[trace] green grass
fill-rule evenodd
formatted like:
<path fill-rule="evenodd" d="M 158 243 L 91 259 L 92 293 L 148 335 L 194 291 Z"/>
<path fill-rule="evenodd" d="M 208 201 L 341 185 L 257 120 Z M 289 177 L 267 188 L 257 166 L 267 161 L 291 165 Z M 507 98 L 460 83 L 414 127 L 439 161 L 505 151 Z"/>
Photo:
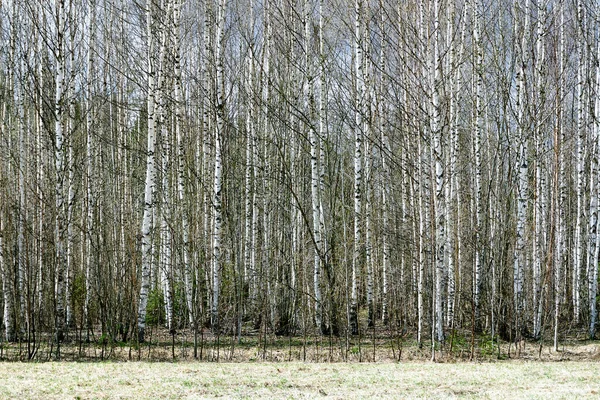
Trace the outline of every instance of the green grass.
<path fill-rule="evenodd" d="M 429 362 L 389 363 L 205 363 L 186 362 L 174 363 L 158 362 L 46 363 L 3 363 L 0 367 L 0 398 L 51 399 L 80 399 L 96 398 L 105 399 L 174 398 L 329 398 L 342 399 L 365 398 L 531 398 L 597 398 L 600 394 L 600 363 L 587 361 L 571 362 L 541 362 L 505 361 L 484 363 L 433 363 Z"/>

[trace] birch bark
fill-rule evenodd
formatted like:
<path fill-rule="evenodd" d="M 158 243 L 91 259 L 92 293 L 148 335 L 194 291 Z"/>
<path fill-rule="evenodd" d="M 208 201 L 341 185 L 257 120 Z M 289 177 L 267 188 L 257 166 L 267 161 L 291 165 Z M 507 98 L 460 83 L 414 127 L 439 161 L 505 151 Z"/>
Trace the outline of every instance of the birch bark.
<path fill-rule="evenodd" d="M 555 350 L 558 350 L 558 322 L 561 296 L 560 291 L 560 280 L 566 257 L 567 225 L 566 211 L 567 197 L 567 183 L 565 161 L 565 152 L 563 148 L 565 137 L 564 130 L 563 107 L 559 100 L 564 97 L 565 71 L 565 21 L 564 2 L 561 0 L 559 8 L 560 27 L 559 34 L 559 81 L 557 91 L 559 101 L 557 105 L 558 134 L 557 143 L 557 156 L 558 161 L 557 170 L 559 183 L 555 183 L 558 187 L 558 195 L 556 200 L 558 213 L 557 223 L 556 252 L 554 274 L 554 339 Z M 575 290 L 575 282 L 573 282 L 573 290 Z"/>
<path fill-rule="evenodd" d="M 0 213 L 0 271 L 2 274 L 3 309 L 3 319 L 5 331 L 5 340 L 8 342 L 13 342 L 16 340 L 16 336 L 14 306 L 14 282 L 10 269 L 6 263 L 4 257 L 4 216 Z"/>
<path fill-rule="evenodd" d="M 146 310 L 150 285 L 150 281 L 153 258 L 152 253 L 152 237 L 154 206 L 154 192 L 156 176 L 155 156 L 156 138 L 156 93 L 154 52 L 153 4 L 153 0 L 146 0 L 146 31 L 148 51 L 147 70 L 147 111 L 148 117 L 145 189 L 144 194 L 144 207 L 141 231 L 142 253 L 141 284 L 138 306 L 138 342 L 144 342 L 145 338 Z M 162 85 L 159 78 L 158 86 Z"/>
<path fill-rule="evenodd" d="M 596 94 L 594 106 L 594 112 L 595 116 L 593 126 L 593 135 L 595 151 L 592 157 L 590 179 L 595 185 L 590 184 L 591 193 L 590 196 L 590 219 L 589 250 L 590 256 L 588 266 L 588 299 L 590 319 L 589 330 L 589 339 L 594 340 L 596 333 L 597 309 L 598 275 L 598 262 L 600 247 L 600 235 L 598 231 L 599 224 L 598 219 L 598 211 L 600 195 L 600 177 L 598 169 L 598 165 L 600 156 L 600 98 Z M 595 93 L 598 94 L 600 89 L 600 65 L 597 64 L 595 70 L 596 77 L 595 88 Z M 597 42 L 597 57 L 600 57 L 600 42 Z M 600 6 L 597 5 L 595 9 L 597 17 L 600 10 Z M 597 26 L 595 30 L 599 29 L 600 20 L 596 19 Z M 593 192 L 594 185 L 597 192 Z"/>
<path fill-rule="evenodd" d="M 349 326 L 352 335 L 358 334 L 358 275 L 362 258 L 362 192 L 363 178 L 362 159 L 363 137 L 362 127 L 363 125 L 363 115 L 362 117 L 364 92 L 365 91 L 363 79 L 362 18 L 362 10 L 363 4 L 362 0 L 355 0 L 354 31 L 355 31 L 354 44 L 355 99 L 354 152 L 354 245 L 351 280 L 351 293 L 349 317 Z"/>
<path fill-rule="evenodd" d="M 517 222 L 516 241 L 513 274 L 513 281 L 515 316 L 515 323 L 518 336 L 522 327 L 523 293 L 523 278 L 526 261 L 526 234 L 525 236 L 527 211 L 529 199 L 528 176 L 528 139 L 525 124 L 525 101 L 526 97 L 525 78 L 525 71 L 527 59 L 528 34 L 529 28 L 530 0 L 526 0 L 524 8 L 525 20 L 523 27 L 523 33 L 519 49 L 517 79 L 517 125 L 519 146 L 518 149 L 518 166 L 519 170 L 517 200 Z"/>
<path fill-rule="evenodd" d="M 442 137 L 440 100 L 441 70 L 441 62 L 439 53 L 440 31 L 439 11 L 440 5 L 439 0 L 435 0 L 433 7 L 433 31 L 433 49 L 432 92 L 432 115 L 431 128 L 433 139 L 433 149 L 435 168 L 435 175 L 436 187 L 434 200 L 435 208 L 435 215 L 436 235 L 435 239 L 436 251 L 435 292 L 435 324 L 436 340 L 440 342 L 444 341 L 443 322 L 443 303 L 442 299 L 443 285 L 443 280 L 445 272 L 445 245 L 446 235 L 445 228 L 446 210 L 444 180 L 444 155 L 442 147 Z"/>
<path fill-rule="evenodd" d="M 536 192 L 534 208 L 535 214 L 535 233 L 534 237 L 535 243 L 533 257 L 534 255 L 533 276 L 533 320 L 534 324 L 533 333 L 534 337 L 539 337 L 541 332 L 541 319 L 543 310 L 542 295 L 542 264 L 547 244 L 546 235 L 547 223 L 546 218 L 548 205 L 547 202 L 547 193 L 546 174 L 543 166 L 543 162 L 545 151 L 545 139 L 542 130 L 542 123 L 539 121 L 535 123 L 536 156 Z M 538 97 L 538 110 L 541 110 L 545 102 L 544 89 L 544 74 L 545 52 L 544 40 L 545 30 L 545 6 L 542 2 L 538 2 L 537 6 L 538 18 L 536 31 L 536 90 Z"/>
<path fill-rule="evenodd" d="M 475 322 L 476 326 L 479 324 L 480 302 L 481 298 L 482 264 L 482 252 L 483 210 L 482 175 L 482 161 L 481 148 L 483 124 L 483 76 L 484 72 L 483 67 L 483 52 L 480 34 L 480 6 L 478 2 L 474 0 L 472 4 L 472 8 L 474 24 L 473 37 L 474 35 L 476 57 L 475 76 L 475 110 L 474 133 L 475 183 L 476 235 L 475 233 L 475 265 L 473 286 Z"/>
<path fill-rule="evenodd" d="M 211 325 L 215 331 L 219 331 L 219 309 L 221 254 L 222 227 L 222 149 L 225 126 L 224 59 L 224 34 L 226 13 L 226 0 L 219 0 L 217 14 L 216 41 L 216 51 L 215 55 L 216 59 L 217 107 L 216 113 L 217 123 L 215 134 L 215 151 L 214 174 L 213 197 L 213 216 L 212 277 L 213 281 L 211 309 Z"/>
<path fill-rule="evenodd" d="M 574 244 L 575 248 L 572 271 L 573 288 L 572 292 L 573 298 L 573 315 L 575 323 L 579 322 L 580 314 L 581 268 L 583 253 L 583 225 L 584 201 L 585 197 L 584 190 L 584 167 L 585 163 L 584 156 L 584 139 L 585 135 L 584 118 L 584 94 L 585 66 L 584 59 L 585 55 L 583 33 L 584 16 L 582 0 L 577 0 L 577 49 L 578 61 L 576 89 L 577 115 L 577 137 L 576 141 L 577 149 L 577 164 L 576 171 L 577 180 L 576 193 L 577 199 L 576 220 Z"/>
<path fill-rule="evenodd" d="M 92 240 L 94 228 L 94 210 L 95 206 L 94 191 L 94 161 L 96 149 L 93 132 L 93 90 L 95 39 L 96 11 L 96 6 L 95 1 L 91 0 L 88 3 L 88 25 L 87 29 L 88 39 L 88 48 L 85 85 L 86 133 L 86 154 L 85 161 L 86 169 L 85 173 L 86 187 L 85 212 L 86 212 L 85 229 L 85 246 L 86 250 L 85 267 L 85 296 L 83 312 L 84 312 L 83 321 L 86 327 L 86 336 L 88 340 L 91 326 L 91 321 L 89 317 L 90 306 L 92 295 L 92 280 L 94 253 L 92 246 Z"/>
<path fill-rule="evenodd" d="M 312 10 L 312 5 L 310 0 L 305 0 L 304 5 L 304 36 L 305 58 L 305 108 L 308 118 L 308 124 L 310 147 L 311 185 L 312 227 L 312 234 L 314 243 L 313 258 L 313 280 L 315 308 L 315 324 L 320 330 L 322 323 L 322 312 L 320 283 L 321 263 L 321 217 L 320 213 L 321 209 L 320 204 L 320 168 L 319 164 L 320 154 L 320 141 L 314 126 L 314 111 L 315 107 L 314 90 L 314 69 L 312 51 L 312 20 L 311 16 Z"/>
<path fill-rule="evenodd" d="M 64 164 L 65 158 L 64 112 L 65 90 L 64 49 L 65 21 L 65 0 L 55 0 L 56 54 L 55 59 L 56 65 L 54 111 L 55 151 L 54 155 L 55 171 L 55 203 L 56 207 L 55 226 L 56 281 L 55 338 L 58 344 L 63 340 L 65 319 L 65 276 L 67 264 L 66 247 L 66 229 L 65 225 L 67 218 L 65 206 L 64 184 L 65 176 Z M 57 358 L 60 358 L 60 346 L 57 346 Z"/>

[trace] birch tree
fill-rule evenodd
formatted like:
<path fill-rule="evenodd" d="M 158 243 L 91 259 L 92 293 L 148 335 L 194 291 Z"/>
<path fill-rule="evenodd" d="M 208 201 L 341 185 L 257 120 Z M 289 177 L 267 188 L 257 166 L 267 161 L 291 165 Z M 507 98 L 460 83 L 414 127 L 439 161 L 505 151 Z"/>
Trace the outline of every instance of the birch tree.
<path fill-rule="evenodd" d="M 573 312 L 574 320 L 578 323 L 580 315 L 580 304 L 581 276 L 580 274 L 583 254 L 584 194 L 584 140 L 585 136 L 584 117 L 584 106 L 585 101 L 584 96 L 585 64 L 584 60 L 585 54 L 585 50 L 583 34 L 584 19 L 583 6 L 583 1 L 577 0 L 577 6 L 576 21 L 578 42 L 577 40 L 577 54 L 578 64 L 576 82 L 577 134 L 576 144 L 577 146 L 577 163 L 576 172 L 577 179 L 576 194 L 577 198 L 576 221 L 574 243 L 575 251 L 572 270 L 573 288 L 572 292 L 573 296 Z"/>
<path fill-rule="evenodd" d="M 480 35 L 480 7 L 477 0 L 474 0 L 472 4 L 473 20 L 473 36 L 475 43 L 475 74 L 474 78 L 475 82 L 474 131 L 473 144 L 475 165 L 475 209 L 476 213 L 475 224 L 476 233 L 475 238 L 475 264 L 473 286 L 474 300 L 474 315 L 475 323 L 477 326 L 480 309 L 480 296 L 482 276 L 482 242 L 483 220 L 482 166 L 482 158 L 481 149 L 483 122 L 483 92 L 483 52 Z"/>
<path fill-rule="evenodd" d="M 212 280 L 213 280 L 211 310 L 211 324 L 214 330 L 219 330 L 219 311 L 221 252 L 222 218 L 222 150 L 225 127 L 225 112 L 224 63 L 224 35 L 226 12 L 226 0 L 219 0 L 217 13 L 216 42 L 216 71 L 217 99 L 216 110 L 217 124 L 215 134 L 215 158 L 214 162 L 213 211 Z"/>
<path fill-rule="evenodd" d="M 589 251 L 588 274 L 588 297 L 590 321 L 589 330 L 589 338 L 594 340 L 596 332 L 597 308 L 598 276 L 598 263 L 600 240 L 600 236 L 598 233 L 598 199 L 600 199 L 600 178 L 598 168 L 600 153 L 600 100 L 597 95 L 594 101 L 594 110 L 593 137 L 591 166 L 590 177 L 590 210 Z M 595 74 L 595 93 L 600 93 L 600 41 L 598 41 L 596 51 L 597 52 Z M 598 17 L 596 17 L 596 36 L 600 27 Z M 598 4 L 595 9 L 597 14 L 600 10 Z"/>
<path fill-rule="evenodd" d="M 554 273 L 554 344 L 555 350 L 558 350 L 558 325 L 560 300 L 561 296 L 560 291 L 560 281 L 563 268 L 566 263 L 567 223 L 566 205 L 567 199 L 567 194 L 565 156 L 564 142 L 565 142 L 563 106 L 559 99 L 563 99 L 565 79 L 564 75 L 565 69 L 565 17 L 564 2 L 561 1 L 559 7 L 559 18 L 560 22 L 559 37 L 559 75 L 557 93 L 558 102 L 556 112 L 557 116 L 556 143 L 555 156 L 558 164 L 555 168 L 556 180 L 561 182 L 555 182 L 555 186 L 558 186 L 558 192 L 555 200 L 558 213 L 557 221 L 556 254 Z M 574 280 L 573 285 L 573 290 L 576 290 L 576 284 Z"/>
<path fill-rule="evenodd" d="M 95 44 L 96 6 L 95 1 L 89 1 L 87 14 L 88 20 L 87 32 L 89 45 L 86 63 L 86 78 L 85 82 L 86 86 L 85 100 L 86 116 L 86 155 L 85 159 L 86 169 L 85 177 L 86 183 L 85 214 L 85 248 L 86 252 L 85 267 L 85 298 L 83 311 L 84 313 L 83 319 L 86 326 L 86 335 L 89 340 L 90 322 L 89 313 L 92 297 L 92 283 L 94 268 L 93 233 L 94 231 L 94 182 L 96 179 L 94 172 L 94 161 L 96 152 L 96 148 L 93 131 L 93 96 L 94 59 Z"/>
<path fill-rule="evenodd" d="M 362 14 L 363 4 L 362 0 L 355 0 L 354 6 L 355 10 L 354 15 L 354 48 L 355 100 L 354 149 L 354 244 L 351 280 L 351 296 L 349 312 L 349 329 L 353 335 L 358 334 L 358 276 L 360 265 L 362 261 L 362 199 L 363 171 L 362 167 L 363 135 L 362 129 L 363 125 L 363 117 L 365 84 L 363 80 L 363 52 L 362 43 L 363 33 Z"/>
<path fill-rule="evenodd" d="M 58 344 L 63 340 L 65 319 L 65 276 L 67 263 L 66 252 L 66 229 L 65 224 L 67 220 L 64 188 L 65 174 L 64 117 L 65 98 L 64 44 L 65 38 L 65 0 L 55 0 L 55 6 L 54 17 L 56 37 L 55 62 L 56 63 L 54 113 L 55 151 L 54 159 L 55 167 L 55 195 L 56 199 L 55 232 L 56 274 L 56 286 L 55 337 Z M 57 358 L 60 358 L 60 346 L 57 350 Z"/>
<path fill-rule="evenodd" d="M 156 139 L 155 108 L 155 60 L 153 60 L 154 47 L 153 12 L 153 0 L 147 0 L 146 5 L 146 37 L 148 49 L 147 70 L 147 108 L 148 122 L 146 164 L 146 172 L 144 196 L 144 206 L 142 224 L 141 230 L 142 234 L 142 249 L 141 285 L 138 305 L 138 319 L 137 323 L 138 331 L 138 342 L 144 342 L 145 338 L 146 316 L 146 312 L 148 297 L 150 286 L 150 276 L 152 264 L 152 223 L 154 208 L 154 191 L 156 175 L 155 156 Z M 158 86 L 160 87 L 160 76 Z"/>
<path fill-rule="evenodd" d="M 3 320 L 5 332 L 5 340 L 8 342 L 12 342 L 16 341 L 15 316 L 14 312 L 13 283 L 14 282 L 8 266 L 5 261 L 4 254 L 4 217 L 0 214 L 0 265 L 2 276 L 2 284 L 3 302 L 4 306 L 3 311 Z"/>
<path fill-rule="evenodd" d="M 519 171 L 518 184 L 517 226 L 515 252 L 514 258 L 513 281 L 515 316 L 515 323 L 518 335 L 522 327 L 523 291 L 523 278 L 526 261 L 526 239 L 525 235 L 527 211 L 529 199 L 528 174 L 528 138 L 525 119 L 526 111 L 526 97 L 525 76 L 527 59 L 528 37 L 530 18 L 530 1 L 526 0 L 523 11 L 524 15 L 523 33 L 519 46 L 518 62 L 516 80 L 516 99 L 518 144 L 518 167 Z"/>
<path fill-rule="evenodd" d="M 439 1 L 435 0 L 433 6 L 433 36 L 433 48 L 432 113 L 431 130 L 433 138 L 433 151 L 434 155 L 436 187 L 434 200 L 436 220 L 436 238 L 435 236 L 436 250 L 435 291 L 435 324 L 436 340 L 440 341 L 444 341 L 443 322 L 443 312 L 442 287 L 445 271 L 445 252 L 446 228 L 445 224 L 446 210 L 444 180 L 444 155 L 442 149 L 442 139 L 440 94 L 439 94 L 442 76 L 441 75 L 441 62 L 439 53 L 440 31 L 439 11 L 440 7 Z"/>
<path fill-rule="evenodd" d="M 315 300 L 315 324 L 320 329 L 322 325 L 322 302 L 320 284 L 322 243 L 321 232 L 320 167 L 319 163 L 320 157 L 320 140 L 315 129 L 314 119 L 315 109 L 315 97 L 314 93 L 315 81 L 314 77 L 315 73 L 312 49 L 312 5 L 310 0 L 305 0 L 304 29 L 305 65 L 305 108 L 309 119 L 308 124 L 310 147 L 311 183 L 312 233 L 314 243 L 313 262 L 313 283 Z M 319 114 L 319 122 L 321 117 Z"/>

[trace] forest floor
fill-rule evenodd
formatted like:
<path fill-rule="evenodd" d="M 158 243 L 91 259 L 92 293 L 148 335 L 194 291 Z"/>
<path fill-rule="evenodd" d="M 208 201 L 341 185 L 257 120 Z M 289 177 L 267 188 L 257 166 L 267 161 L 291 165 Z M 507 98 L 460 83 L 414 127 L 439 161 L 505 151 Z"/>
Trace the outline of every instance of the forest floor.
<path fill-rule="evenodd" d="M 402 335 L 395 335 L 388 331 L 375 332 L 371 331 L 361 336 L 287 336 L 265 335 L 255 331 L 248 331 L 240 338 L 229 335 L 214 336 L 207 328 L 195 337 L 190 330 L 180 330 L 173 336 L 166 329 L 154 327 L 147 336 L 147 341 L 140 345 L 130 341 L 120 341 L 116 338 L 109 338 L 97 331 L 86 342 L 84 334 L 71 331 L 61 346 L 59 356 L 51 335 L 47 335 L 33 343 L 8 343 L 0 340 L 0 361 L 76 361 L 80 362 L 99 361 L 147 361 L 154 362 L 193 361 L 224 362 L 305 362 L 317 363 L 328 362 L 405 362 L 428 361 L 432 359 L 431 341 L 426 338 L 420 348 L 416 341 L 414 332 L 406 332 Z M 435 360 L 443 363 L 468 361 L 483 362 L 494 362 L 504 360 L 539 361 L 600 361 L 600 342 L 572 336 L 561 338 L 558 351 L 554 351 L 551 340 L 508 342 L 482 334 L 473 337 L 470 331 L 456 331 L 448 336 L 442 346 L 436 345 Z"/>
<path fill-rule="evenodd" d="M 243 362 L 299 362 L 322 363 L 423 362 L 432 360 L 431 342 L 425 342 L 420 348 L 415 340 L 391 338 L 363 338 L 295 337 L 291 338 L 271 337 L 265 340 L 259 337 L 244 337 L 239 342 L 233 337 L 224 337 L 217 339 L 211 337 L 205 338 L 203 343 L 199 343 L 194 355 L 193 343 L 171 341 L 167 337 L 139 346 L 133 346 L 123 343 L 103 345 L 83 345 L 83 357 L 80 357 L 78 348 L 74 346 L 66 346 L 63 351 L 65 360 L 86 361 L 108 360 L 119 361 L 174 361 Z M 474 343 L 463 337 L 455 338 L 453 343 L 446 341 L 442 347 L 436 346 L 435 361 L 444 363 L 469 362 L 496 362 L 506 360 L 554 362 L 578 361 L 589 362 L 600 362 L 600 341 L 592 341 L 573 338 L 564 340 L 560 343 L 558 351 L 554 351 L 552 343 L 523 341 L 516 343 L 501 341 L 491 342 L 488 336 L 479 336 Z M 48 354 L 46 360 L 53 360 L 52 354 Z"/>
<path fill-rule="evenodd" d="M 516 398 L 547 399 L 598 398 L 600 394 L 600 362 L 549 362 L 509 360 L 501 362 L 482 362 L 440 363 L 425 362 L 331 363 L 305 363 L 297 362 L 279 363 L 247 362 L 243 363 L 153 362 L 93 362 L 2 363 L 0 369 L 0 398 L 13 399 L 83 399 L 92 398 L 107 399 L 244 398 L 289 398 L 293 399 L 316 398 L 330 399 L 387 398 Z"/>

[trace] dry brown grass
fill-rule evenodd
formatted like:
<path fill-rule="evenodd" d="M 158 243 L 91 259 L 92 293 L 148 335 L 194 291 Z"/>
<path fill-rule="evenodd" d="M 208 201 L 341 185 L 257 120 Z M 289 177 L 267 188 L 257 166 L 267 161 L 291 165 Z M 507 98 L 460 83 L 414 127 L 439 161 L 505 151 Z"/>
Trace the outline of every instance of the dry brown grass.
<path fill-rule="evenodd" d="M 325 398 L 337 399 L 382 398 L 566 398 L 597 398 L 600 394 L 600 362 L 544 362 L 504 361 L 483 363 L 433 363 L 429 362 L 387 363 L 208 363 L 183 362 L 177 363 L 156 362 L 46 363 L 3 363 L 0 369 L 0 398 L 44 399 L 87 398 L 113 399 L 204 398 Z"/>

